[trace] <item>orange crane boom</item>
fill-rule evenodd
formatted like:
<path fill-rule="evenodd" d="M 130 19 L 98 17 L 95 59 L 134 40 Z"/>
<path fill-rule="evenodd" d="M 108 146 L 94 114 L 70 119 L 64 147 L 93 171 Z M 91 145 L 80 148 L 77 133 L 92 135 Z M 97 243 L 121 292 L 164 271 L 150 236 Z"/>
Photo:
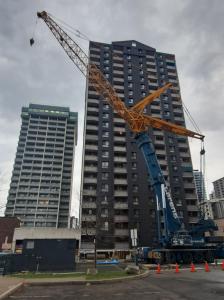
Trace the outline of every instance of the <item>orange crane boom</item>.
<path fill-rule="evenodd" d="M 84 75 L 88 77 L 89 81 L 97 92 L 107 100 L 117 114 L 126 121 L 132 131 L 136 133 L 144 132 L 150 127 L 152 127 L 168 131 L 181 135 L 192 137 L 203 140 L 204 136 L 198 133 L 172 123 L 143 114 L 144 107 L 150 104 L 153 100 L 157 98 L 167 89 L 172 86 L 170 82 L 151 94 L 150 94 L 136 104 L 131 108 L 126 107 L 124 103 L 119 97 L 113 87 L 94 63 L 90 65 L 88 56 L 85 53 L 76 42 L 71 39 L 68 35 L 50 16 L 47 12 L 37 12 L 37 16 L 45 22 L 64 50 L 70 58 Z"/>

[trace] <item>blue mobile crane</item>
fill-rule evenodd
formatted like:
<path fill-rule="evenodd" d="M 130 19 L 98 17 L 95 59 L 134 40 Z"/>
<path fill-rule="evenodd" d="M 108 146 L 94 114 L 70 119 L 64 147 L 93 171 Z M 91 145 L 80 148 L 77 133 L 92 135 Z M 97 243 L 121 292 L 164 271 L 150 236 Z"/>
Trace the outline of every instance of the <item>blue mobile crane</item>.
<path fill-rule="evenodd" d="M 76 42 L 70 38 L 66 32 L 54 21 L 51 15 L 44 11 L 36 14 L 44 21 L 69 57 L 78 68 L 88 79 L 93 88 L 110 104 L 113 109 L 120 117 L 124 119 L 129 126 L 131 131 L 135 133 L 135 140 L 145 159 L 153 188 L 156 196 L 158 240 L 158 249 L 153 249 L 147 248 L 146 255 L 147 259 L 159 262 L 183 262 L 188 263 L 192 261 L 198 262 L 207 261 L 213 261 L 217 247 L 216 243 L 206 243 L 203 232 L 216 230 L 216 226 L 212 220 L 200 220 L 199 224 L 195 226 L 192 231 L 185 230 L 183 222 L 179 218 L 174 204 L 166 186 L 164 177 L 159 165 L 152 142 L 147 132 L 149 127 L 152 127 L 171 132 L 176 134 L 199 139 L 203 141 L 204 136 L 198 133 L 189 130 L 181 126 L 153 117 L 144 114 L 144 108 L 161 95 L 165 91 L 172 86 L 170 82 L 146 97 L 130 108 L 126 107 L 125 103 L 119 98 L 115 90 L 96 65 L 89 62 L 89 58 Z M 32 46 L 35 40 L 31 38 L 30 45 Z M 164 225 L 164 230 L 161 226 L 162 222 Z"/>

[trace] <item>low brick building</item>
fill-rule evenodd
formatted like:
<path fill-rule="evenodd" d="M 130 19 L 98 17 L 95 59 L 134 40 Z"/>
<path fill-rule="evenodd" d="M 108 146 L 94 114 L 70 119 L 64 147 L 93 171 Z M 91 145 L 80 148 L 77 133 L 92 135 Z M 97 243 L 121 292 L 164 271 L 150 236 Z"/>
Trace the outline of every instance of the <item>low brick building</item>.
<path fill-rule="evenodd" d="M 0 252 L 5 251 L 11 251 L 12 246 L 12 242 L 15 228 L 19 228 L 20 226 L 20 220 L 16 217 L 0 217 Z"/>

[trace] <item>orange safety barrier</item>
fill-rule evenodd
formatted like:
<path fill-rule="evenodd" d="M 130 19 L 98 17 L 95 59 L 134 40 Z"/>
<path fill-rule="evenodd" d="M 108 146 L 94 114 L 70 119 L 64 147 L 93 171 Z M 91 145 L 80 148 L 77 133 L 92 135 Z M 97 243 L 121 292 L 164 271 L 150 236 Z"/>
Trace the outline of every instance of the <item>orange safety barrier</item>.
<path fill-rule="evenodd" d="M 191 266 L 190 272 L 196 272 L 195 266 L 193 262 L 192 261 Z"/>
<path fill-rule="evenodd" d="M 210 270 L 209 266 L 207 262 L 205 262 L 205 272 L 210 272 Z"/>
<path fill-rule="evenodd" d="M 175 273 L 179 273 L 180 272 L 179 267 L 179 266 L 176 262 L 175 269 Z"/>
<path fill-rule="evenodd" d="M 160 264 L 157 265 L 156 274 L 160 274 L 161 272 L 161 268 Z"/>

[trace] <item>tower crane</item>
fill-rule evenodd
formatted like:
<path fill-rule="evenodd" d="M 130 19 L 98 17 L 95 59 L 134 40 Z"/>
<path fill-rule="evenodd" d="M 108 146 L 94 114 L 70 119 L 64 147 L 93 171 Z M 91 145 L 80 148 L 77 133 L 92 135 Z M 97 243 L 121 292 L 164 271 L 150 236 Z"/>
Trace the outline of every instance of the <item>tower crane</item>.
<path fill-rule="evenodd" d="M 181 126 L 144 114 L 144 108 L 173 85 L 168 83 L 143 99 L 129 109 L 119 97 L 113 87 L 96 65 L 90 62 L 88 57 L 78 44 L 58 25 L 46 11 L 37 12 L 37 16 L 45 22 L 68 56 L 85 77 L 87 77 L 89 82 L 99 95 L 103 97 L 110 105 L 117 114 L 126 121 L 130 129 L 135 135 L 135 139 L 138 147 L 141 151 L 144 157 L 155 193 L 157 205 L 157 215 L 158 239 L 162 247 L 173 247 L 177 246 L 190 247 L 194 247 L 194 242 L 189 232 L 181 230 L 183 225 L 177 214 L 175 206 L 169 193 L 166 187 L 166 183 L 159 165 L 152 142 L 147 133 L 148 128 L 151 127 L 171 132 L 175 134 L 199 139 L 203 141 L 204 137 L 202 134 L 189 130 Z M 163 210 L 164 231 L 161 230 L 160 210 Z M 203 243 L 197 241 L 198 245 Z"/>

